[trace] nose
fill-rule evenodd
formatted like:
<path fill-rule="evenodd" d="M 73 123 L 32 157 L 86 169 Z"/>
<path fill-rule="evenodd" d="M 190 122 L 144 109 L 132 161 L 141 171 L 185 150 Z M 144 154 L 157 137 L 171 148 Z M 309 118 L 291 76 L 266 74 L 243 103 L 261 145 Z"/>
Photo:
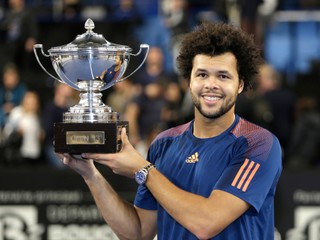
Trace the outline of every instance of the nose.
<path fill-rule="evenodd" d="M 216 77 L 212 76 L 208 78 L 205 83 L 205 88 L 208 89 L 215 89 L 219 88 L 218 79 Z"/>

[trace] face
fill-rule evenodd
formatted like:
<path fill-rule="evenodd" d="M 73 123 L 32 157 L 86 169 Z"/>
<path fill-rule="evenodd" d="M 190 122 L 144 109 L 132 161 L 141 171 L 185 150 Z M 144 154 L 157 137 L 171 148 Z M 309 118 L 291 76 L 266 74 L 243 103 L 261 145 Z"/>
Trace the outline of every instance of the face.
<path fill-rule="evenodd" d="M 190 91 L 196 110 L 196 116 L 200 114 L 202 116 L 209 119 L 215 119 L 225 115 L 234 115 L 234 107 L 238 94 L 242 92 L 243 88 L 243 81 L 239 80 L 239 77 L 237 69 L 237 61 L 234 55 L 228 52 L 217 56 L 212 57 L 200 54 L 195 56 L 193 63 L 193 68 L 191 73 L 190 86 Z"/>
<path fill-rule="evenodd" d="M 14 70 L 8 70 L 8 71 L 4 73 L 3 80 L 3 82 L 6 88 L 11 89 L 15 87 L 17 86 L 15 85 L 17 85 L 19 81 L 19 77 L 18 73 Z"/>
<path fill-rule="evenodd" d="M 120 56 L 118 55 L 116 55 L 115 60 L 116 65 L 120 65 L 122 63 L 121 60 Z"/>
<path fill-rule="evenodd" d="M 37 113 L 39 108 L 39 101 L 38 97 L 35 93 L 29 92 L 27 92 L 24 97 L 22 104 L 26 112 Z"/>
<path fill-rule="evenodd" d="M 163 53 L 161 49 L 162 48 L 156 47 L 151 47 L 149 51 L 148 56 L 146 61 L 148 65 L 152 66 L 156 66 L 164 64 L 163 63 Z"/>

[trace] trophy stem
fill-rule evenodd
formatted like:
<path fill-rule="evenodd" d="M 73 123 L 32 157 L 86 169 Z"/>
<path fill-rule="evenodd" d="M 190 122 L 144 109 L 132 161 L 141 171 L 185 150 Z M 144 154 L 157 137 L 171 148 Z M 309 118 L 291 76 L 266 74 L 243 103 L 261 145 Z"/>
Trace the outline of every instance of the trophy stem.
<path fill-rule="evenodd" d="M 94 99 L 98 99 L 97 100 L 100 102 L 97 104 L 102 106 L 103 104 L 101 100 L 102 93 L 98 96 L 97 94 L 95 98 L 94 98 L 93 83 L 93 81 L 89 81 L 89 89 L 87 97 L 88 104 L 89 102 L 90 115 L 92 118 L 89 120 L 93 121 L 94 117 L 93 119 L 93 104 Z"/>
<path fill-rule="evenodd" d="M 70 107 L 68 112 L 64 113 L 63 118 L 63 122 L 70 123 L 93 123 L 98 122 L 102 123 L 118 121 L 119 119 L 119 114 L 113 111 L 111 107 L 104 104 L 101 99 L 103 94 L 99 91 L 104 84 L 101 80 L 90 80 L 86 81 L 82 80 L 78 81 L 78 85 L 81 90 L 80 96 L 80 100 L 78 104 L 72 107 Z"/>

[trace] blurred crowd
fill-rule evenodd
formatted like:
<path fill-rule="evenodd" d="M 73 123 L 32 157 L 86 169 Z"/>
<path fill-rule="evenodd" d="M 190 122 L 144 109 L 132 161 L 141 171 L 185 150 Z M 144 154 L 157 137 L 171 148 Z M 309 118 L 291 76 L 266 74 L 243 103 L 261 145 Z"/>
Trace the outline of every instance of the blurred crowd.
<path fill-rule="evenodd" d="M 90 16 L 96 23 L 95 32 L 100 33 L 109 41 L 130 46 L 136 50 L 141 43 L 150 44 L 150 51 L 145 63 L 135 74 L 104 92 L 103 102 L 120 114 L 121 119 L 129 121 L 129 137 L 131 142 L 142 154 L 146 155 L 148 147 L 156 135 L 163 130 L 184 122 L 189 121 L 193 118 L 193 109 L 187 82 L 179 76 L 174 66 L 175 58 L 178 52 L 181 36 L 202 21 L 218 21 L 233 22 L 254 35 L 256 42 L 263 49 L 264 35 L 273 13 L 283 5 L 283 1 L 269 0 L 195 1 L 191 0 L 162 0 L 154 1 L 157 7 L 156 14 L 148 14 L 140 12 L 136 0 L 120 0 L 104 5 L 84 5 L 78 0 L 67 0 L 59 1 L 59 6 L 52 5 L 52 14 L 44 20 L 43 15 L 36 15 L 27 0 L 7 0 L 0 8 L 0 72 L 1 76 L 0 97 L 0 167 L 46 165 L 58 168 L 63 167 L 57 159 L 53 149 L 53 123 L 62 121 L 62 115 L 79 100 L 78 92 L 64 84 L 60 84 L 43 72 L 36 61 L 32 47 L 36 43 L 44 43 L 49 47 L 70 43 L 79 34 L 84 32 L 83 25 L 86 18 Z M 260 69 L 258 80 L 254 90 L 240 96 L 238 101 L 236 110 L 239 115 L 272 131 L 279 139 L 282 145 L 284 166 L 293 169 L 320 167 L 320 117 L 317 88 L 307 92 L 297 91 L 298 86 L 289 86 L 283 74 L 277 71 L 275 67 L 266 62 Z M 319 86 L 319 78 L 313 82 Z M 315 74 L 310 76 L 316 78 L 320 76 Z"/>

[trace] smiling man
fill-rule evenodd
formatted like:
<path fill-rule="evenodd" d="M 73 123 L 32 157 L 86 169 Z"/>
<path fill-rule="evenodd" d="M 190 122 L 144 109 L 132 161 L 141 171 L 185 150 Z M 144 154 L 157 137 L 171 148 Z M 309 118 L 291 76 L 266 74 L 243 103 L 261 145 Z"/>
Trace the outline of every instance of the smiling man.
<path fill-rule="evenodd" d="M 202 54 L 195 56 L 193 64 L 193 68 L 191 75 L 190 89 L 194 105 L 201 115 L 209 119 L 216 119 L 227 113 L 234 115 L 234 108 L 237 95 L 243 91 L 243 80 L 239 81 L 239 77 L 237 71 L 237 61 L 235 57 L 232 53 L 225 53 L 218 56 L 213 57 Z M 201 99 L 203 99 L 203 104 L 201 104 Z"/>
<path fill-rule="evenodd" d="M 66 154 L 60 156 L 62 160 L 82 176 L 90 189 L 105 220 L 120 239 L 153 239 L 156 234 L 159 240 L 183 240 L 204 239 L 227 240 L 267 240 L 274 239 L 274 197 L 278 180 L 282 170 L 280 145 L 276 137 L 268 131 L 247 121 L 235 114 L 235 104 L 238 95 L 252 86 L 255 80 L 258 67 L 262 60 L 259 52 L 251 38 L 236 27 L 221 23 L 214 24 L 204 23 L 185 36 L 177 61 L 178 67 L 183 77 L 189 80 L 190 93 L 194 103 L 194 120 L 185 124 L 165 131 L 158 135 L 151 145 L 146 159 L 139 155 L 128 140 L 124 129 L 121 136 L 123 144 L 122 151 L 114 154 L 81 154 L 87 160 L 77 160 Z M 122 200 L 95 167 L 94 160 L 112 169 L 114 173 L 133 178 L 140 184 L 133 205 Z"/>

